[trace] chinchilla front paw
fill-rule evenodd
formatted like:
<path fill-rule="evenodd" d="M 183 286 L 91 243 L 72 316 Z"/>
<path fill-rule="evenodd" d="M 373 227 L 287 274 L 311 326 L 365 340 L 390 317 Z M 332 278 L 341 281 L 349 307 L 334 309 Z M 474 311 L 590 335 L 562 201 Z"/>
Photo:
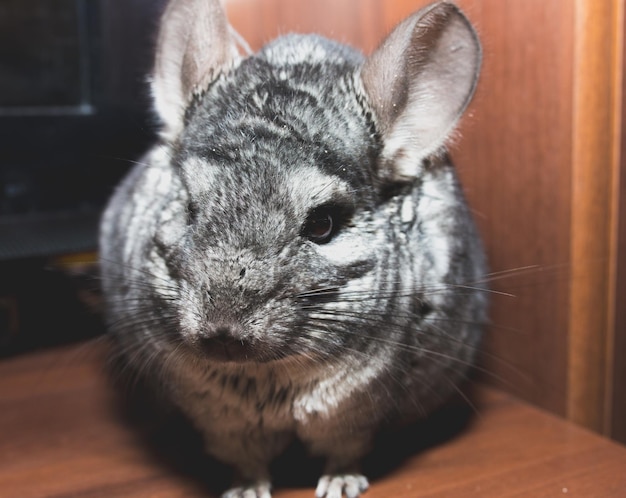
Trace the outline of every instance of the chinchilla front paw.
<path fill-rule="evenodd" d="M 369 485 L 367 478 L 359 474 L 328 474 L 323 476 L 319 479 L 315 494 L 317 498 L 342 498 L 344 495 L 348 498 L 357 498 L 362 493 L 368 489 Z"/>
<path fill-rule="evenodd" d="M 261 480 L 259 481 L 234 487 L 223 493 L 221 498 L 271 498 L 271 485 L 269 481 L 265 480 Z"/>

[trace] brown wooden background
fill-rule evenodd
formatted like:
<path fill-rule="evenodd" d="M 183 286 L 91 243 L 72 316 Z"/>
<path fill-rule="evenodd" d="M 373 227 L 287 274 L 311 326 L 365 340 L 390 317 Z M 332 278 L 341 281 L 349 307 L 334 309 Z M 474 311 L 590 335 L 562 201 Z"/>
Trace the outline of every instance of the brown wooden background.
<path fill-rule="evenodd" d="M 492 318 L 483 363 L 490 373 L 486 379 L 535 404 L 622 441 L 626 441 L 626 313 L 622 306 L 626 292 L 626 273 L 623 262 L 626 222 L 622 214 L 626 184 L 622 175 L 625 153 L 622 129 L 624 74 L 624 0 L 457 0 L 481 35 L 484 52 L 483 73 L 476 96 L 461 126 L 460 138 L 451 148 L 487 247 L 493 274 L 492 288 L 511 295 L 493 295 Z M 279 34 L 289 32 L 317 32 L 358 47 L 368 53 L 394 24 L 429 1 L 423 0 L 227 0 L 227 10 L 235 27 L 255 49 Z"/>

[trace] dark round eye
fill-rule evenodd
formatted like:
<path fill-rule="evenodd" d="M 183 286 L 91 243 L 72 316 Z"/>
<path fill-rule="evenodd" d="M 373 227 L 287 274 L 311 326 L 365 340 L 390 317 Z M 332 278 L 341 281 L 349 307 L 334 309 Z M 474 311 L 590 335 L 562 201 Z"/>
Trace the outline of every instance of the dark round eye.
<path fill-rule="evenodd" d="M 331 209 L 327 207 L 321 207 L 312 211 L 303 226 L 302 235 L 306 237 L 314 243 L 321 244 L 328 242 L 334 234 L 336 227 L 336 225 L 333 214 Z"/>

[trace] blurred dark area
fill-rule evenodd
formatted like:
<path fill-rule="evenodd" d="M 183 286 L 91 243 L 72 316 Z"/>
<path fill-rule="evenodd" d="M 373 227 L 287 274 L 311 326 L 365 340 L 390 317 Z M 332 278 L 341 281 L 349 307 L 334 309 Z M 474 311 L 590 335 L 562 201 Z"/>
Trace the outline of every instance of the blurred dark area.
<path fill-rule="evenodd" d="M 28 258 L 0 263 L 0 358 L 38 349 L 94 338 L 104 333 L 97 273 L 96 257 L 95 253 L 79 253 L 52 258 Z"/>
<path fill-rule="evenodd" d="M 97 292 L 96 261 L 98 221 L 105 203 L 117 183 L 155 138 L 157 125 L 150 108 L 147 78 L 151 68 L 154 35 L 164 0 L 0 0 L 0 356 L 89 337 L 101 332 L 91 303 L 84 303 L 85 289 Z M 88 253 L 89 266 L 71 256 Z"/>

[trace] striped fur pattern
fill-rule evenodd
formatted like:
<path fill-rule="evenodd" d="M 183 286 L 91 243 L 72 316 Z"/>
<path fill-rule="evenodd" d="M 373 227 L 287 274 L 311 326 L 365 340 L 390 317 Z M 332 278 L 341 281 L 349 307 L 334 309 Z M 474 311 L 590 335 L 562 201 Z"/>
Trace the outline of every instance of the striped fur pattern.
<path fill-rule="evenodd" d="M 163 28 L 157 49 L 154 81 L 156 109 L 163 122 L 162 139 L 127 176 L 110 201 L 101 225 L 101 268 L 111 334 L 125 363 L 186 413 L 203 435 L 207 452 L 235 467 L 239 477 L 225 497 L 270 497 L 269 463 L 296 437 L 329 462 L 316 492 L 322 498 L 356 497 L 367 488 L 367 479 L 359 474 L 358 464 L 380 427 L 426 416 L 452 393 L 465 376 L 478 348 L 487 305 L 481 283 L 485 270 L 483 252 L 454 171 L 443 146 L 473 92 L 481 54 L 473 31 L 457 7 L 443 1 L 411 16 L 368 58 L 348 47 L 311 34 L 281 37 L 253 55 L 238 54 L 219 1 L 177 0 L 164 13 L 163 24 L 175 22 L 182 28 Z M 221 57 L 201 63 L 211 66 L 201 71 L 189 47 L 216 48 Z M 191 28 L 196 19 L 209 18 L 222 37 Z"/>

